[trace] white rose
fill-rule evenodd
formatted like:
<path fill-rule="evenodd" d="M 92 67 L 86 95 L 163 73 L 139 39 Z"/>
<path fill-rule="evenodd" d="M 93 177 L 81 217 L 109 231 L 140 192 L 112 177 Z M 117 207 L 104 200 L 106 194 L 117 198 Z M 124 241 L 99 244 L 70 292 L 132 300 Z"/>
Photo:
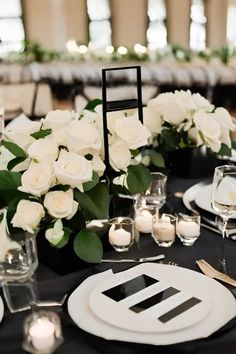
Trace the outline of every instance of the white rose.
<path fill-rule="evenodd" d="M 77 211 L 78 207 L 78 203 L 77 202 L 73 200 L 73 193 L 72 189 L 70 189 L 66 191 L 53 191 L 49 192 L 45 195 L 44 204 L 45 207 L 50 215 L 56 218 L 62 219 L 61 218 L 71 219 Z"/>
<path fill-rule="evenodd" d="M 178 104 L 173 93 L 163 93 L 161 94 L 155 98 L 149 101 L 148 106 L 153 108 L 162 119 L 172 125 L 177 126 L 186 118 L 183 110 Z"/>
<path fill-rule="evenodd" d="M 221 132 L 220 126 L 216 120 L 215 121 L 213 113 L 208 113 L 203 111 L 199 111 L 194 114 L 193 119 L 194 122 L 197 129 L 203 134 L 205 141 L 202 142 L 205 143 L 215 152 L 217 152 L 220 150 L 221 144 L 220 138 Z"/>
<path fill-rule="evenodd" d="M 60 242 L 64 235 L 63 224 L 61 220 L 59 218 L 54 224 L 53 228 L 47 229 L 45 235 L 46 239 L 52 244 L 55 246 Z"/>
<path fill-rule="evenodd" d="M 200 109 L 202 109 L 206 111 L 207 112 L 212 112 L 214 108 L 214 105 L 212 104 L 205 98 L 198 93 L 194 93 L 192 96 L 192 98 L 195 104 L 197 110 Z"/>
<path fill-rule="evenodd" d="M 15 119 L 16 122 L 9 124 L 4 130 L 4 136 L 5 136 L 11 141 L 18 145 L 24 150 L 26 150 L 29 144 L 33 142 L 35 139 L 30 135 L 40 130 L 41 124 L 40 122 L 32 121 L 28 119 L 25 115 L 21 115 L 20 117 Z"/>
<path fill-rule="evenodd" d="M 68 152 L 63 149 L 60 153 L 58 160 L 54 164 L 55 169 L 55 173 L 58 183 L 69 185 L 73 188 L 76 187 L 82 191 L 84 190 L 82 184 L 92 180 L 92 166 L 91 161 L 89 161 L 84 157 L 73 152 Z"/>
<path fill-rule="evenodd" d="M 52 169 L 50 165 L 46 163 L 39 163 L 31 162 L 28 169 L 22 174 L 21 182 L 21 186 L 17 189 L 25 193 L 29 193 L 36 196 L 40 196 L 46 193 L 50 188 L 53 184 L 54 180 L 54 175 Z"/>
<path fill-rule="evenodd" d="M 55 130 L 65 126 L 72 120 L 73 116 L 72 112 L 71 112 L 67 110 L 55 110 L 48 112 L 45 118 L 40 121 L 43 123 L 43 129 L 50 129 Z"/>
<path fill-rule="evenodd" d="M 45 212 L 43 207 L 40 203 L 34 202 L 27 200 L 20 200 L 20 201 L 17 206 L 16 212 L 13 217 L 11 222 L 14 228 L 15 227 L 20 228 L 30 233 L 34 233 L 34 231 L 38 226 L 41 220 L 45 215 Z"/>
<path fill-rule="evenodd" d="M 33 142 L 28 149 L 28 154 L 30 158 L 35 159 L 39 162 L 49 162 L 49 163 L 56 160 L 59 152 L 57 144 L 53 141 L 48 138 L 44 138 L 46 139 L 39 139 Z"/>
<path fill-rule="evenodd" d="M 115 131 L 118 137 L 123 140 L 126 144 L 128 148 L 134 150 L 140 147 L 144 146 L 148 144 L 148 140 L 151 136 L 151 134 L 145 126 L 134 116 L 130 116 L 125 118 L 117 119 L 115 123 Z"/>
<path fill-rule="evenodd" d="M 67 146 L 69 150 L 82 154 L 80 155 L 92 154 L 99 151 L 101 149 L 102 143 L 99 132 L 95 125 L 87 122 L 82 120 L 78 121 L 72 121 L 65 129 L 65 133 L 67 141 Z"/>
<path fill-rule="evenodd" d="M 99 176 L 100 178 L 103 175 L 105 168 L 106 167 L 99 155 L 94 155 L 92 160 L 91 161 L 93 171 L 95 171 Z"/>
<path fill-rule="evenodd" d="M 174 97 L 178 105 L 182 110 L 184 113 L 185 111 L 185 116 L 190 117 L 191 117 L 192 111 L 193 113 L 196 107 L 190 90 L 185 91 L 183 90 L 177 91 L 179 90 L 175 90 L 174 95 Z"/>
<path fill-rule="evenodd" d="M 128 148 L 125 143 L 119 140 L 116 141 L 116 142 L 109 146 L 109 155 L 110 163 L 112 167 L 115 171 L 127 171 L 127 167 L 131 164 L 131 154 Z"/>
<path fill-rule="evenodd" d="M 144 125 L 151 133 L 156 135 L 160 133 L 161 131 L 162 125 L 162 121 L 160 117 L 155 111 L 152 107 L 151 107 L 148 106 L 143 108 L 143 119 Z"/>

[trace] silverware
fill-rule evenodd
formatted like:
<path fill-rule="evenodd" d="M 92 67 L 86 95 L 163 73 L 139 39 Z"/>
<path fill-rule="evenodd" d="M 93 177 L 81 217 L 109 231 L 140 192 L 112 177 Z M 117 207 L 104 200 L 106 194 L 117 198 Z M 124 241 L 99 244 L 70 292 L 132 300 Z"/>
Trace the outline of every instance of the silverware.
<path fill-rule="evenodd" d="M 156 256 L 150 257 L 142 257 L 134 259 L 102 259 L 101 262 L 121 263 L 126 262 L 134 262 L 139 263 L 151 261 L 161 260 L 165 258 L 165 255 L 161 254 Z"/>
<path fill-rule="evenodd" d="M 236 280 L 225 274 L 219 271 L 214 268 L 208 263 L 205 260 L 201 259 L 202 260 L 197 260 L 196 263 L 204 274 L 212 278 L 214 278 L 221 281 L 236 287 Z"/>

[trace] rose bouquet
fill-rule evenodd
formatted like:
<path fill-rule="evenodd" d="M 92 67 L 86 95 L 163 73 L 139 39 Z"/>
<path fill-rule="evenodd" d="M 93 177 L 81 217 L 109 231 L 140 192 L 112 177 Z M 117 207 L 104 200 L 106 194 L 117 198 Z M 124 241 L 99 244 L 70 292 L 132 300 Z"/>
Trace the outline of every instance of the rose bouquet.
<path fill-rule="evenodd" d="M 32 234 L 39 234 L 38 237 L 45 237 L 53 247 L 62 248 L 73 238 L 73 248 L 77 256 L 88 262 L 100 262 L 103 253 L 101 240 L 92 230 L 86 227 L 88 221 L 96 219 L 105 219 L 109 217 L 110 192 L 112 188 L 108 189 L 103 158 L 103 138 L 102 117 L 99 110 L 94 111 L 92 106 L 92 111 L 86 109 L 80 113 L 59 110 L 49 112 L 45 118 L 40 121 L 31 121 L 23 115 L 11 122 L 4 131 L 0 149 L 0 199 L 1 207 L 7 207 L 7 225 L 12 238 L 19 236 L 22 229 Z M 125 116 L 116 114 L 110 118 L 112 124 L 109 142 L 111 170 L 115 171 L 114 178 L 125 175 L 127 180 L 126 191 L 132 192 L 141 192 L 147 188 L 150 181 L 149 171 L 136 159 L 138 150 L 149 142 L 150 132 L 137 120 L 132 123 L 134 128 L 132 136 L 127 134 L 127 124 Z M 113 186 L 113 176 L 109 182 Z"/>
<path fill-rule="evenodd" d="M 182 149 L 198 147 L 204 145 L 208 147 L 215 153 L 222 155 L 231 155 L 231 133 L 235 128 L 232 118 L 227 110 L 221 107 L 217 108 L 213 105 L 205 98 L 198 93 L 193 94 L 189 91 L 183 91 L 179 91 L 164 93 L 149 101 L 144 109 L 144 123 L 152 134 L 152 143 L 150 147 L 143 152 L 143 156 L 145 164 L 151 163 L 158 167 L 165 167 L 165 165 L 169 152 Z"/>

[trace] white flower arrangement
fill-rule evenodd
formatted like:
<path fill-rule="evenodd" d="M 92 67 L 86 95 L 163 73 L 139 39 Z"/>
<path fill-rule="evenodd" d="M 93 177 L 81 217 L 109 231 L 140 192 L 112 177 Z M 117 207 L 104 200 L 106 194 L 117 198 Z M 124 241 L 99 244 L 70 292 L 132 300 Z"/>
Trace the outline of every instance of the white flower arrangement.
<path fill-rule="evenodd" d="M 110 197 L 106 183 L 102 179 L 106 167 L 103 161 L 103 134 L 101 110 L 98 106 L 96 111 L 85 110 L 80 113 L 58 110 L 49 112 L 40 122 L 30 121 L 26 116 L 22 115 L 13 121 L 5 128 L 0 148 L 0 202 L 2 207 L 7 207 L 7 219 L 9 231 L 13 236 L 20 229 L 33 234 L 39 233 L 44 235 L 53 246 L 60 248 L 66 245 L 70 237 L 74 237 L 74 252 L 82 259 L 89 262 L 99 262 L 102 257 L 102 245 L 100 240 L 94 232 L 86 228 L 86 222 L 90 220 L 108 218 Z M 129 119 L 122 113 L 110 117 L 113 125 L 109 139 L 110 163 L 114 172 L 114 177 L 125 175 L 129 180 L 132 193 L 133 179 L 142 174 L 140 188 L 137 192 L 142 191 L 144 183 L 147 188 L 150 181 L 148 172 L 144 166 L 134 162 L 138 149 L 148 144 L 148 140 L 151 134 L 136 118 Z M 132 173 L 129 177 L 129 167 Z M 129 190 L 128 183 L 125 188 Z"/>
<path fill-rule="evenodd" d="M 189 90 L 185 91 L 176 91 L 173 93 L 170 92 L 161 94 L 155 98 L 148 101 L 147 105 L 144 109 L 144 123 L 152 133 L 152 143 L 151 150 L 145 152 L 144 154 L 147 164 L 149 161 L 146 156 L 151 157 L 152 163 L 157 166 L 162 167 L 164 166 L 166 155 L 170 151 L 178 149 L 191 148 L 204 145 L 210 148 L 213 152 L 223 155 L 231 155 L 231 132 L 235 130 L 235 125 L 230 114 L 226 109 L 221 107 L 217 108 L 213 105 L 205 98 L 198 93 L 191 93 Z"/>

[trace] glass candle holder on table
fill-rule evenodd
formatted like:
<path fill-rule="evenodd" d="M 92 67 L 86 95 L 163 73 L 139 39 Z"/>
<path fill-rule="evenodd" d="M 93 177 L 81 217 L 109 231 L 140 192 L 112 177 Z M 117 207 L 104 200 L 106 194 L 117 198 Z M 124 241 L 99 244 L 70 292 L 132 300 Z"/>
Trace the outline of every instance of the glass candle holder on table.
<path fill-rule="evenodd" d="M 117 218 L 110 219 L 108 223 L 109 230 L 108 233 L 109 242 L 113 247 L 116 251 L 121 252 L 128 251 L 131 245 L 133 244 L 134 240 L 134 220 L 128 217 L 115 217 Z"/>
<path fill-rule="evenodd" d="M 138 232 L 146 234 L 151 234 L 152 230 L 152 220 L 154 215 L 158 215 L 158 209 L 156 205 L 150 205 L 140 204 L 135 207 L 135 216 L 134 218 L 135 228 Z"/>
<path fill-rule="evenodd" d="M 54 352 L 63 341 L 61 326 L 61 322 L 59 316 L 55 312 L 42 310 L 31 313 L 31 315 L 27 317 L 24 323 L 24 334 L 23 349 L 31 353 L 40 354 L 49 354 Z"/>
<path fill-rule="evenodd" d="M 170 247 L 173 243 L 175 241 L 176 233 L 176 217 L 170 214 L 162 214 L 162 216 L 158 218 L 158 215 L 154 216 L 152 220 L 152 236 L 155 242 L 161 247 Z"/>
<path fill-rule="evenodd" d="M 200 222 L 201 222 L 199 214 L 186 215 L 184 214 L 179 214 L 177 218 L 176 231 L 177 234 L 183 245 L 188 246 L 192 246 L 200 235 Z"/>

